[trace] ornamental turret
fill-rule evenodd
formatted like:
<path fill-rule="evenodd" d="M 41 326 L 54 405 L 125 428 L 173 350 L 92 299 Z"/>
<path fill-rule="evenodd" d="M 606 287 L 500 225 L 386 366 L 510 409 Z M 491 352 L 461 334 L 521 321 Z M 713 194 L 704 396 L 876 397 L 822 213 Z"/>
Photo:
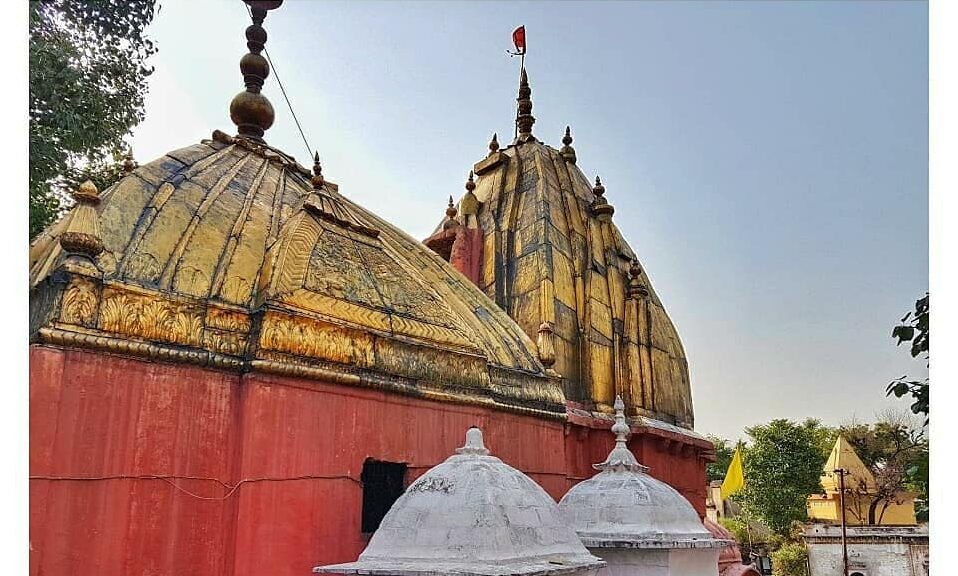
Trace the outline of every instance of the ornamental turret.
<path fill-rule="evenodd" d="M 715 539 L 701 521 L 689 501 L 673 488 L 649 475 L 647 467 L 639 463 L 627 446 L 630 430 L 625 418 L 623 400 L 618 396 L 615 401 L 615 422 L 611 428 L 616 443 L 604 462 L 594 465 L 599 474 L 574 486 L 560 501 L 559 507 L 590 551 L 608 562 L 608 566 L 599 572 L 599 576 L 628 573 L 640 574 L 653 573 L 668 576 L 717 576 L 719 552 L 732 542 Z"/>
<path fill-rule="evenodd" d="M 561 376 L 565 395 L 573 408 L 611 415 L 616 394 L 623 397 L 629 417 L 641 417 L 691 430 L 694 424 L 687 358 L 679 336 L 662 302 L 613 219 L 631 217 L 615 211 L 600 177 L 587 178 L 580 167 L 579 151 L 572 147 L 572 130 L 567 126 L 558 149 L 533 137 L 532 100 L 528 72 L 521 70 L 517 115 L 517 139 L 502 149 L 494 137 L 485 156 L 474 165 L 475 181 L 459 205 L 459 220 L 464 226 L 453 239 L 441 223 L 425 243 L 473 281 L 520 325 L 529 337 L 544 343 L 539 357 L 551 362 L 549 369 Z M 630 184 L 617 184 L 617 189 L 629 189 Z M 551 325 L 546 338 L 541 327 Z"/>

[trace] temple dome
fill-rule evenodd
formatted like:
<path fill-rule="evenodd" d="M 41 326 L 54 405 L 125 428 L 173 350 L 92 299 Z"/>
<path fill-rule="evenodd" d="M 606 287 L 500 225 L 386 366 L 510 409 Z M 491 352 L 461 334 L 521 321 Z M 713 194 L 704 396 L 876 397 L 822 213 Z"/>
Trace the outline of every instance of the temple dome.
<path fill-rule="evenodd" d="M 565 418 L 565 400 L 557 377 L 545 369 L 530 338 L 476 287 L 419 242 L 340 195 L 338 186 L 324 179 L 317 152 L 312 173 L 262 138 L 273 121 L 272 107 L 261 91 L 270 67 L 262 55 L 268 35 L 262 25 L 269 11 L 280 7 L 282 0 L 247 0 L 253 24 L 245 30 L 249 52 L 239 62 L 246 88 L 229 105 L 238 136 L 216 131 L 211 139 L 170 153 L 142 167 L 124 163 L 127 174 L 102 194 L 89 182 L 73 193 L 77 203 L 69 215 L 41 234 L 30 246 L 31 340 L 42 342 L 243 371 L 254 370 L 400 392 L 425 398 L 490 406 L 559 419 Z"/>
<path fill-rule="evenodd" d="M 457 234 L 480 233 L 476 248 L 481 255 L 476 281 L 480 288 L 505 311 L 534 339 L 544 322 L 554 326 L 555 371 L 561 375 L 566 398 L 589 408 L 610 414 L 615 394 L 623 395 L 630 415 L 642 416 L 690 430 L 694 424 L 688 363 L 679 335 L 634 251 L 612 219 L 630 217 L 614 210 L 609 199 L 618 190 L 629 190 L 629 184 L 595 184 L 579 169 L 575 152 L 568 143 L 560 151 L 530 136 L 521 139 L 501 150 L 496 142 L 487 157 L 474 165 L 475 185 L 459 202 Z M 449 235 L 441 223 L 426 243 L 439 251 Z"/>
<path fill-rule="evenodd" d="M 418 478 L 393 505 L 357 562 L 315 568 L 314 572 L 350 574 L 392 575 L 396 574 L 523 575 L 561 574 L 599 568 L 603 563 L 588 552 L 565 521 L 551 497 L 530 478 L 490 454 L 483 444 L 482 433 L 478 428 L 470 428 L 466 435 L 466 444 L 453 455 Z"/>
<path fill-rule="evenodd" d="M 100 195 L 94 211 L 101 251 L 91 258 L 99 270 L 93 286 L 79 294 L 93 306 L 88 315 L 63 321 L 64 307 L 40 296 L 41 284 L 50 284 L 65 256 L 61 240 L 67 225 L 77 219 L 68 217 L 50 227 L 30 246 L 32 333 L 40 340 L 76 344 L 80 342 L 122 351 L 241 369 L 245 366 L 295 375 L 329 377 L 336 372 L 335 380 L 452 400 L 510 407 L 520 411 L 564 416 L 564 398 L 556 380 L 546 375 L 533 343 L 504 312 L 443 260 L 403 232 L 341 196 L 336 185 L 325 181 L 315 187 L 310 171 L 285 154 L 260 141 L 216 132 L 212 139 L 173 152 L 133 170 Z M 110 339 L 90 340 L 90 334 Z"/>
<path fill-rule="evenodd" d="M 601 473 L 579 483 L 569 490 L 559 503 L 559 507 L 585 545 L 591 548 L 717 548 L 726 546 L 727 542 L 713 538 L 688 500 L 669 485 L 649 475 L 646 467 L 639 463 L 626 445 L 629 428 L 626 423 L 621 398 L 616 398 L 616 422 L 611 430 L 616 434 L 616 445 L 603 463 L 594 465 Z"/>

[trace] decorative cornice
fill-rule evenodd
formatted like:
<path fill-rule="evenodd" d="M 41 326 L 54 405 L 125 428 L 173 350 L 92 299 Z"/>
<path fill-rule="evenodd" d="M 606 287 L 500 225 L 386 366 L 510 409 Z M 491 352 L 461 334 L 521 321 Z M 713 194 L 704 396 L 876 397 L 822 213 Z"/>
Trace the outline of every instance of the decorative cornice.
<path fill-rule="evenodd" d="M 252 313 L 242 308 L 189 299 L 63 271 L 37 285 L 31 306 L 41 308 L 32 340 L 38 343 L 91 350 L 158 361 L 189 364 L 239 372 L 258 371 L 286 376 L 389 391 L 433 400 L 483 406 L 558 420 L 565 419 L 564 397 L 556 379 L 543 374 L 529 374 L 491 364 L 482 356 L 444 348 L 434 343 L 398 340 L 358 329 L 323 322 L 265 307 Z M 358 359 L 355 353 L 367 346 L 369 353 Z"/>

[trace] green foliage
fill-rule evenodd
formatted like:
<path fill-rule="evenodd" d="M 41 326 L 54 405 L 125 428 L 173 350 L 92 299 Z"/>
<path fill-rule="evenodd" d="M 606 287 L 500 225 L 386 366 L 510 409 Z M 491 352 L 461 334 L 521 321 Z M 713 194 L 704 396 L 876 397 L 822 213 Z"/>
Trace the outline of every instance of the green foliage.
<path fill-rule="evenodd" d="M 35 236 L 62 212 L 67 189 L 90 177 L 103 189 L 120 170 L 115 164 L 125 146 L 123 140 L 144 117 L 143 107 L 148 77 L 152 71 L 144 62 L 157 49 L 143 34 L 154 15 L 154 0 L 34 0 L 30 2 L 29 23 L 30 29 L 29 56 L 30 236 Z"/>
<path fill-rule="evenodd" d="M 808 419 L 800 424 L 784 419 L 776 419 L 766 424 L 747 428 L 746 433 L 753 439 L 745 454 L 744 460 L 746 487 L 735 499 L 742 503 L 747 515 L 759 519 L 780 537 L 788 538 L 792 522 L 806 520 L 806 499 L 811 494 L 821 492 L 820 475 L 826 458 L 821 445 L 825 436 L 822 425 L 818 420 Z"/>
<path fill-rule="evenodd" d="M 747 546 L 750 539 L 748 533 L 747 526 L 744 520 L 739 517 L 727 517 L 719 518 L 719 523 L 724 527 L 731 532 L 737 543 L 741 546 Z"/>
<path fill-rule="evenodd" d="M 783 545 L 771 553 L 772 567 L 772 572 L 773 576 L 808 576 L 807 563 L 807 551 L 804 545 L 800 543 L 788 543 Z"/>
<path fill-rule="evenodd" d="M 919 522 L 927 522 L 929 519 L 929 458 L 928 447 L 926 443 L 923 452 L 919 457 L 914 459 L 906 471 L 905 478 L 905 488 L 917 494 L 915 505 L 916 517 Z"/>
<path fill-rule="evenodd" d="M 816 446 L 817 446 L 823 457 L 822 463 L 824 464 L 830 454 L 839 435 L 839 429 L 837 428 L 824 425 L 816 419 L 806 419 L 802 424 L 812 437 Z"/>
<path fill-rule="evenodd" d="M 716 453 L 716 461 L 706 465 L 706 470 L 708 481 L 723 481 L 734 453 L 734 446 L 731 445 L 730 441 L 713 435 L 707 435 L 708 440 L 712 442 Z"/>
<path fill-rule="evenodd" d="M 896 339 L 899 346 L 906 341 L 911 343 L 910 353 L 913 358 L 923 355 L 926 362 L 928 361 L 930 316 L 929 311 L 929 293 L 915 302 L 915 311 L 908 313 L 901 319 L 901 323 L 892 330 L 892 337 Z M 912 397 L 911 411 L 916 414 L 924 414 L 926 425 L 928 421 L 929 409 L 929 380 L 909 380 L 906 376 L 902 376 L 888 384 L 886 388 L 886 395 L 894 395 L 899 398 L 907 395 Z"/>
<path fill-rule="evenodd" d="M 726 517 L 719 518 L 719 523 L 730 532 L 738 545 L 743 559 L 749 559 L 752 551 L 752 544 L 760 545 L 761 538 L 757 534 L 750 537 L 748 525 L 744 519 L 740 517 Z"/>

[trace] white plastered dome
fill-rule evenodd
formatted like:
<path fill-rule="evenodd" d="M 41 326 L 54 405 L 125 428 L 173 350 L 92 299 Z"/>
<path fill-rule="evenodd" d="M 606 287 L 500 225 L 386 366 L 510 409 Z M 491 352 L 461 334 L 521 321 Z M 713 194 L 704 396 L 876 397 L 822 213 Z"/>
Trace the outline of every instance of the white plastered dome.
<path fill-rule="evenodd" d="M 432 468 L 410 485 L 388 512 L 366 549 L 355 563 L 318 567 L 314 572 L 347 574 L 396 575 L 455 574 L 459 576 L 590 574 L 603 565 L 601 560 L 591 555 L 562 516 L 552 498 L 528 476 L 488 454 L 479 428 L 470 428 L 466 435 L 466 444 L 444 462 Z"/>
<path fill-rule="evenodd" d="M 626 423 L 621 398 L 615 398 L 616 422 L 611 429 L 616 435 L 616 444 L 605 461 L 594 466 L 602 472 L 576 485 L 561 499 L 559 507 L 586 546 L 593 548 L 658 548 L 663 549 L 724 547 L 728 543 L 713 538 L 688 500 L 669 485 L 648 475 L 646 467 L 639 463 L 626 445 L 629 428 Z"/>

